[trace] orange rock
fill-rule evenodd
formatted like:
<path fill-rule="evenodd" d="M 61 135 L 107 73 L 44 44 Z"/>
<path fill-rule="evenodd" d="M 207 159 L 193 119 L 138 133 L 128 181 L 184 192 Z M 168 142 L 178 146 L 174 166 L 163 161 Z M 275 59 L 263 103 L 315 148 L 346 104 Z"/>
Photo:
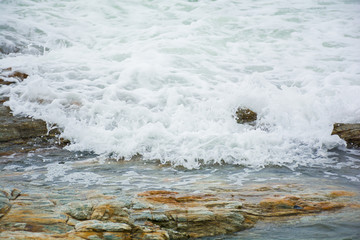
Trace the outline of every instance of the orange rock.
<path fill-rule="evenodd" d="M 286 199 L 280 199 L 268 198 L 270 199 L 265 199 L 263 200 L 259 203 L 260 207 L 268 209 L 275 209 L 273 208 L 280 209 L 292 209 L 295 204 L 294 201 L 293 201 Z"/>
<path fill-rule="evenodd" d="M 325 202 L 321 202 L 314 205 L 316 206 L 321 210 L 327 211 L 329 210 L 333 210 L 345 207 L 346 206 L 342 203 L 337 203 Z"/>
<path fill-rule="evenodd" d="M 145 196 L 160 195 L 176 194 L 178 194 L 178 192 L 174 192 L 163 190 L 154 190 L 150 191 L 146 191 L 142 193 L 139 193 L 138 196 Z"/>
<path fill-rule="evenodd" d="M 180 203 L 176 200 L 175 195 L 179 193 L 177 192 L 166 191 L 160 190 L 157 190 L 153 191 L 148 191 L 141 193 L 138 194 L 138 196 L 143 197 L 145 197 L 147 201 L 154 203 L 173 204 L 178 204 Z"/>
<path fill-rule="evenodd" d="M 356 194 L 357 193 L 347 191 L 343 191 L 342 190 L 338 191 L 332 191 L 329 195 L 329 197 L 335 198 L 339 197 L 350 196 L 355 196 Z"/>

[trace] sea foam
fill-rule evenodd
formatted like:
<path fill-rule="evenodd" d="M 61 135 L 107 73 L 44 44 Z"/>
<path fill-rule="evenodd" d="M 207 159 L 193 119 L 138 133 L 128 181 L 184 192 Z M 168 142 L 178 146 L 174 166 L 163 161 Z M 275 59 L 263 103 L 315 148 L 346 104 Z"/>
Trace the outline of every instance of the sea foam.
<path fill-rule="evenodd" d="M 79 0 L 55 2 L 51 1 L 23 1 L 1 1 L 0 37 L 2 52 L 0 59 L 0 68 L 10 67 L 30 74 L 26 80 L 18 84 L 0 88 L 1 94 L 11 97 L 7 103 L 15 114 L 23 114 L 42 119 L 63 129 L 62 137 L 71 140 L 70 150 L 82 150 L 129 159 L 136 154 L 141 154 L 145 160 L 157 159 L 190 168 L 198 167 L 200 163 L 227 163 L 258 167 L 269 165 L 281 165 L 294 166 L 330 162 L 328 150 L 344 143 L 336 136 L 330 136 L 333 122 L 360 122 L 360 3 L 356 1 L 232 1 L 228 0 L 210 1 L 139 1 L 91 1 Z M 248 107 L 258 113 L 258 120 L 255 126 L 237 124 L 233 116 L 238 106 Z"/>

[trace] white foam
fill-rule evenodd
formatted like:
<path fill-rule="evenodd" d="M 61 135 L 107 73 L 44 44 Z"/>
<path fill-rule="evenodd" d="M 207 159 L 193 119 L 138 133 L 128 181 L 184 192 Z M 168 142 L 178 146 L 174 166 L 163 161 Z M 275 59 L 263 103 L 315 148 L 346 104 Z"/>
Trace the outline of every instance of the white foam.
<path fill-rule="evenodd" d="M 356 122 L 360 120 L 360 26 L 359 3 L 355 1 L 333 1 L 326 4 L 321 1 L 231 1 L 227 0 L 189 2 L 181 0 L 148 2 L 144 1 L 91 1 L 78 0 L 62 3 L 29 1 L 1 2 L 0 40 L 13 39 L 22 51 L 0 58 L 0 67 L 12 67 L 30 74 L 29 78 L 17 85 L 1 88 L 1 93 L 11 97 L 8 104 L 15 113 L 27 114 L 56 124 L 64 129 L 62 136 L 72 141 L 71 150 L 86 150 L 101 154 L 113 153 L 128 158 L 139 152 L 146 159 L 156 159 L 191 168 L 199 165 L 198 158 L 209 162 L 225 162 L 260 167 L 270 164 L 295 166 L 313 163 L 328 162 L 327 150 L 344 143 L 336 136 L 329 136 L 334 122 Z M 260 114 L 257 127 L 236 124 L 232 116 L 239 105 L 248 107 Z"/>

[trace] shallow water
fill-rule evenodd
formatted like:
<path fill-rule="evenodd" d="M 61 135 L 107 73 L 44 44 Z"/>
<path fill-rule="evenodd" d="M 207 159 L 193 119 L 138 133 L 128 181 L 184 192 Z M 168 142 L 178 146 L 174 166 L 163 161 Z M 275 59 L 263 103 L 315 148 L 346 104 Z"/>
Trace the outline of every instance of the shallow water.
<path fill-rule="evenodd" d="M 323 166 L 291 169 L 285 167 L 273 166 L 260 169 L 256 169 L 228 164 L 220 165 L 210 165 L 191 170 L 181 167 L 173 167 L 169 165 L 161 165 L 152 161 L 144 161 L 139 158 L 128 161 L 121 161 L 105 158 L 84 152 L 72 152 L 60 149 L 40 149 L 35 152 L 24 154 L 17 154 L 6 157 L 1 157 L 0 172 L 0 187 L 21 189 L 24 194 L 32 194 L 37 193 L 49 195 L 62 195 L 60 202 L 64 204 L 82 198 L 86 191 L 97 191 L 105 195 L 114 195 L 130 201 L 137 193 L 149 190 L 163 190 L 176 191 L 184 193 L 214 194 L 219 196 L 229 191 L 240 191 L 248 201 L 258 201 L 270 193 L 253 190 L 258 188 L 267 187 L 273 189 L 271 194 L 289 195 L 308 194 L 315 197 L 319 194 L 340 190 L 356 192 L 356 196 L 351 198 L 351 202 L 360 202 L 360 183 L 359 178 L 360 156 L 359 152 L 345 149 L 333 150 L 333 154 L 337 156 L 332 167 L 323 168 Z M 360 222 L 358 217 L 360 212 L 357 208 L 345 208 L 340 210 L 302 217 L 293 217 L 265 220 L 256 224 L 254 228 L 230 235 L 213 237 L 204 239 L 345 239 L 357 239 L 360 235 Z M 348 165 L 348 158 L 355 158 L 356 165 Z"/>

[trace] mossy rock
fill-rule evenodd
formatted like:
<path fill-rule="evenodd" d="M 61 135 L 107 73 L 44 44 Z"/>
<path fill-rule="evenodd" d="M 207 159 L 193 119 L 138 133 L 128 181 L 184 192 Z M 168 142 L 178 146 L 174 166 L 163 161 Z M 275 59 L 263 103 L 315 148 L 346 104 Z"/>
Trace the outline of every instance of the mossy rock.
<path fill-rule="evenodd" d="M 236 112 L 236 114 L 235 118 L 237 122 L 237 123 L 241 124 L 248 123 L 252 123 L 256 121 L 257 119 L 257 113 L 247 108 L 241 108 L 239 107 Z"/>

